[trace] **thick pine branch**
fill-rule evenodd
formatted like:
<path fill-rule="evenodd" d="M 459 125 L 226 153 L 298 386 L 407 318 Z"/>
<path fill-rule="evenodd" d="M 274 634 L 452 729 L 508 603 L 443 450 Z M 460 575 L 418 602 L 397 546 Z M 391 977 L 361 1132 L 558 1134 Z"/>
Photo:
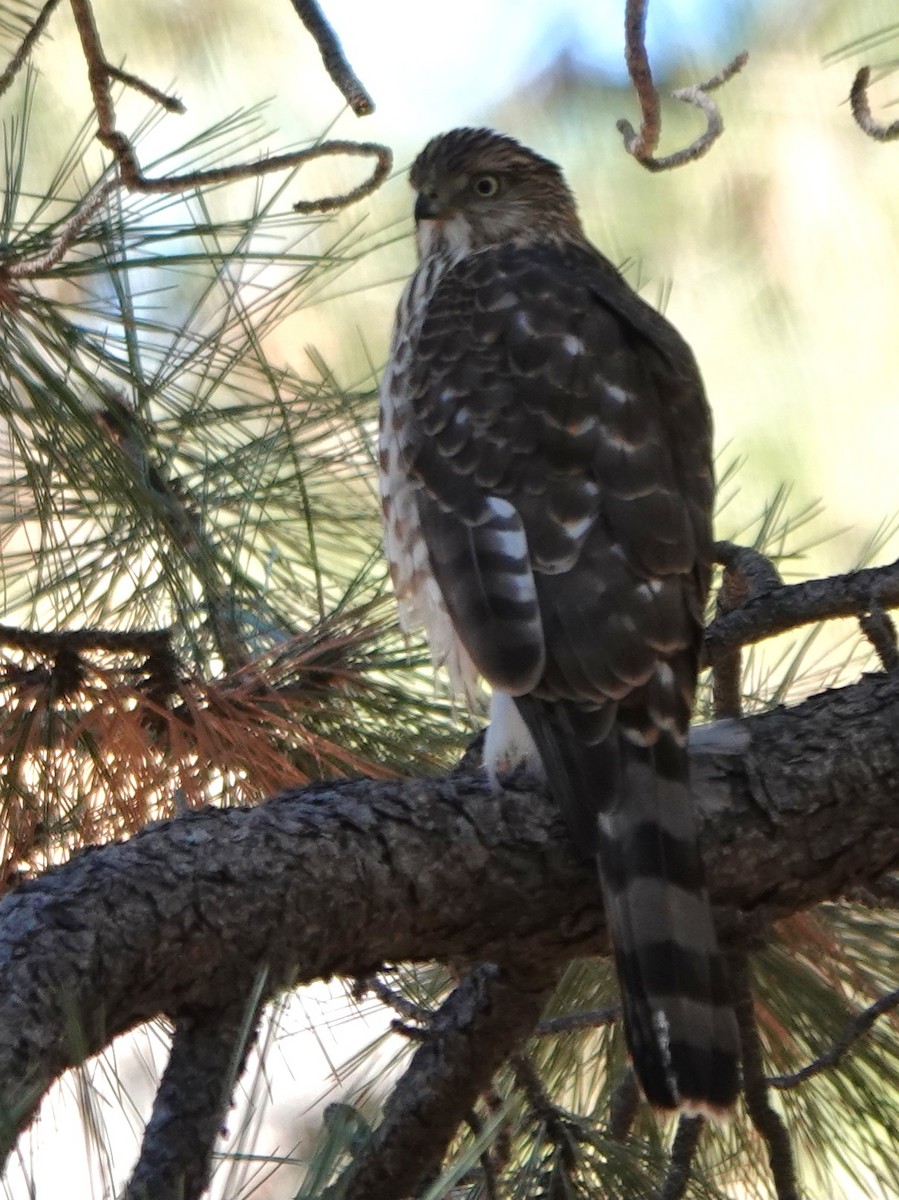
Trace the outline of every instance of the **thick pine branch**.
<path fill-rule="evenodd" d="M 573 858 L 553 805 L 541 794 L 519 787 L 492 795 L 479 777 L 403 782 L 351 781 L 296 790 L 250 810 L 206 810 L 149 828 L 126 843 L 91 850 L 15 891 L 0 904 L 0 1095 L 4 1103 L 2 1149 L 6 1155 L 54 1078 L 108 1044 L 114 1036 L 162 1012 L 178 1021 L 199 1011 L 227 1011 L 236 994 L 249 994 L 263 975 L 269 995 L 289 985 L 337 975 L 366 976 L 384 963 L 409 960 L 498 963 L 506 973 L 524 964 L 544 981 L 569 959 L 604 947 L 602 921 L 592 867 Z M 837 897 L 874 879 L 899 861 L 899 678 L 882 674 L 776 712 L 705 728 L 694 741 L 694 773 L 705 829 L 711 888 L 716 902 L 770 919 Z M 458 1104 L 476 1084 L 449 1068 L 428 1103 Z M 523 1038 L 535 1010 L 514 1031 Z"/>

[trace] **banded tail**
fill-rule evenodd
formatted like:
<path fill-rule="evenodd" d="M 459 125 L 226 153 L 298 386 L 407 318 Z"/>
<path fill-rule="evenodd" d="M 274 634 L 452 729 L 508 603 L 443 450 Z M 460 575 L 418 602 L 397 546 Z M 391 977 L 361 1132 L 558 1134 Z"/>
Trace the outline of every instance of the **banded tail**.
<path fill-rule="evenodd" d="M 564 703 L 548 703 L 526 695 L 515 700 L 540 754 L 551 789 L 577 846 L 595 851 L 620 987 L 626 1039 L 640 1086 L 652 1107 L 720 1113 L 734 1103 L 739 1087 L 739 1038 L 705 887 L 689 785 L 687 753 L 669 733 L 661 732 L 653 746 L 637 745 L 617 723 L 590 736 L 587 727 L 600 716 Z"/>

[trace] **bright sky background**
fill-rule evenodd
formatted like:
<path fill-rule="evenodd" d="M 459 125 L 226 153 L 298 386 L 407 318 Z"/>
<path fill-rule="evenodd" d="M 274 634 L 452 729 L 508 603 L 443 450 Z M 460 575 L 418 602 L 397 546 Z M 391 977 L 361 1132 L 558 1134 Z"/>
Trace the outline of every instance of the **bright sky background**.
<path fill-rule="evenodd" d="M 450 4 L 426 5 L 417 0 L 387 0 L 383 3 L 361 4 L 356 0 L 330 0 L 325 6 L 351 63 L 374 96 L 383 119 L 406 129 L 413 141 L 444 126 L 482 120 L 484 113 L 522 82 L 550 64 L 562 52 L 566 52 L 619 84 L 627 79 L 623 56 L 623 0 L 451 0 Z M 724 61 L 731 56 L 732 28 L 755 7 L 755 0 L 652 0 L 646 38 L 657 72 L 686 55 Z"/>

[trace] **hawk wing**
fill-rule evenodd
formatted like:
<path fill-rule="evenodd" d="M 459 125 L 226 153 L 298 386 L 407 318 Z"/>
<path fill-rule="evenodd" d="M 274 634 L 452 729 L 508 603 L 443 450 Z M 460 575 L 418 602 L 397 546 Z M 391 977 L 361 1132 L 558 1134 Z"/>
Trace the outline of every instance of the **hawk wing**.
<path fill-rule="evenodd" d="M 408 386 L 413 415 L 406 453 L 413 478 L 419 486 L 418 508 L 432 568 L 458 635 L 483 676 L 499 691 L 598 705 L 615 703 L 639 725 L 649 704 L 661 720 L 683 732 L 689 719 L 710 558 L 711 530 L 710 421 L 698 371 L 689 348 L 666 322 L 638 298 L 598 252 L 548 246 L 489 250 L 467 258 L 446 273 L 430 300 Z M 646 703 L 632 701 L 638 690 Z"/>

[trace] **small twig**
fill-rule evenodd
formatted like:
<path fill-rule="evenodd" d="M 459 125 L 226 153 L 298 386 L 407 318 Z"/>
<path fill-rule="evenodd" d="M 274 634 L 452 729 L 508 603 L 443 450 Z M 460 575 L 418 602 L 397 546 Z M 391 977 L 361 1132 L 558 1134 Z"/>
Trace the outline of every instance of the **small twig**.
<path fill-rule="evenodd" d="M 661 116 L 658 92 L 654 84 L 645 43 L 646 11 L 648 0 L 628 0 L 625 15 L 625 60 L 641 107 L 641 124 L 639 135 L 627 119 L 621 118 L 615 125 L 623 137 L 625 149 L 647 169 L 654 172 L 666 170 L 694 161 L 706 154 L 724 130 L 723 118 L 709 93 L 720 87 L 741 70 L 748 60 L 747 52 L 740 53 L 718 73 L 702 83 L 675 90 L 671 98 L 699 107 L 706 116 L 707 129 L 687 147 L 666 156 L 654 157 L 661 130 Z"/>
<path fill-rule="evenodd" d="M 715 560 L 725 566 L 716 605 L 718 615 L 724 615 L 740 607 L 751 598 L 781 584 L 782 580 L 770 560 L 755 549 L 722 540 L 714 546 Z M 712 683 L 714 714 L 717 719 L 742 716 L 741 684 L 742 680 L 742 650 L 740 646 L 724 648 L 712 657 Z"/>
<path fill-rule="evenodd" d="M 110 78 L 118 81 L 144 95 L 168 111 L 180 115 L 186 113 L 186 107 L 180 99 L 168 95 L 149 83 L 134 75 L 106 62 L 106 70 Z"/>
<path fill-rule="evenodd" d="M 690 1181 L 693 1160 L 705 1122 L 701 1115 L 693 1116 L 682 1115 L 679 1120 L 676 1134 L 672 1147 L 669 1165 L 664 1182 L 657 1195 L 657 1200 L 680 1200 L 685 1194 Z"/>
<path fill-rule="evenodd" d="M 345 207 L 373 193 L 384 182 L 392 167 L 392 152 L 385 146 L 378 143 L 357 143 L 352 141 L 337 140 L 323 143 L 301 152 L 297 166 L 302 165 L 316 158 L 342 154 L 353 156 L 373 156 L 378 160 L 369 179 L 348 192 L 309 201 L 298 201 L 293 206 L 294 211 L 300 213 L 326 212 Z"/>
<path fill-rule="evenodd" d="M 339 1183 L 345 1200 L 372 1200 L 376 1197 L 408 1195 L 436 1169 L 454 1132 L 491 1081 L 494 1074 L 532 1031 L 548 995 L 558 978 L 551 967 L 534 974 L 534 964 L 530 961 L 526 970 L 485 964 L 469 972 L 432 1018 L 430 1035 L 417 1049 L 407 1069 L 385 1105 L 384 1116 L 371 1141 Z"/>
<path fill-rule="evenodd" d="M 257 1030 L 267 978 L 263 972 L 252 995 L 225 1008 L 177 1018 L 170 1055 L 144 1135 L 140 1157 L 122 1195 L 122 1200 L 198 1200 L 208 1186 L 214 1142 L 220 1133 L 235 1083 L 242 1071 Z"/>
<path fill-rule="evenodd" d="M 726 540 L 722 540 L 715 543 L 713 548 L 714 560 L 729 570 L 736 572 L 746 581 L 747 595 L 744 600 L 767 592 L 783 585 L 783 580 L 771 559 L 753 547 L 742 546 Z"/>
<path fill-rule="evenodd" d="M 899 649 L 895 625 L 891 617 L 877 600 L 873 600 L 869 606 L 869 611 L 859 617 L 860 627 L 877 654 L 885 671 L 899 670 Z"/>
<path fill-rule="evenodd" d="M 654 84 L 645 42 L 646 12 L 648 0 L 628 0 L 625 13 L 625 61 L 639 101 L 641 110 L 641 125 L 639 136 L 625 118 L 617 121 L 617 128 L 623 134 L 627 151 L 641 161 L 651 158 L 658 144 L 661 127 L 661 116 L 658 92 Z"/>
<path fill-rule="evenodd" d="M 427 1030 L 418 1025 L 413 1025 L 406 1022 L 399 1018 L 395 1018 L 390 1022 L 390 1030 L 400 1036 L 405 1037 L 408 1041 L 419 1043 L 427 1040 Z"/>
<path fill-rule="evenodd" d="M 346 60 L 338 38 L 314 0 L 292 0 L 293 5 L 304 25 L 318 46 L 325 69 L 355 114 L 361 117 L 374 112 L 374 102 Z"/>
<path fill-rule="evenodd" d="M 584 1132 L 579 1126 L 577 1118 L 569 1114 L 552 1100 L 530 1058 L 523 1054 L 511 1056 L 510 1063 L 513 1070 L 516 1085 L 524 1096 L 532 1117 L 543 1125 L 546 1133 L 564 1170 L 569 1173 L 576 1167 L 578 1158 L 577 1144 L 584 1141 Z"/>
<path fill-rule="evenodd" d="M 552 1124 L 558 1117 L 558 1108 L 551 1100 L 531 1060 L 525 1054 L 516 1054 L 511 1057 L 510 1061 L 516 1085 L 523 1094 L 534 1117 Z"/>
<path fill-rule="evenodd" d="M 112 151 L 118 163 L 123 183 L 131 190 L 146 193 L 167 193 L 261 176 L 290 168 L 299 167 L 319 158 L 343 154 L 354 156 L 374 156 L 378 161 L 369 179 L 348 192 L 309 201 L 298 201 L 293 207 L 298 213 L 328 212 L 347 206 L 372 193 L 388 175 L 392 165 L 392 156 L 389 148 L 377 143 L 361 143 L 339 140 L 321 143 L 305 150 L 273 156 L 253 162 L 199 170 L 153 179 L 144 176 L 130 141 L 123 134 L 114 131 L 98 135 L 99 139 Z"/>
<path fill-rule="evenodd" d="M 789 1136 L 782 1118 L 770 1104 L 767 1081 L 764 1075 L 762 1049 L 756 1022 L 748 958 L 742 950 L 729 955 L 733 1002 L 740 1033 L 745 1102 L 752 1122 L 766 1143 L 777 1200 L 799 1200 L 795 1166 Z"/>
<path fill-rule="evenodd" d="M 495 1172 L 502 1172 L 508 1165 L 512 1152 L 512 1140 L 510 1130 L 510 1121 L 508 1117 L 496 1130 L 491 1151 L 491 1161 Z M 482 1098 L 484 1105 L 490 1114 L 494 1115 L 500 1112 L 505 1102 L 493 1086 L 486 1090 Z"/>
<path fill-rule="evenodd" d="M 63 647 L 78 653 L 95 650 L 117 653 L 151 654 L 164 653 L 174 657 L 171 645 L 171 633 L 169 629 L 122 631 L 87 628 L 78 630 L 49 632 L 24 629 L 0 624 L 0 645 L 37 654 L 49 658 L 55 658 Z"/>
<path fill-rule="evenodd" d="M 635 1074 L 629 1065 L 623 1071 L 613 1090 L 609 1106 L 608 1135 L 616 1141 L 625 1141 L 630 1133 L 640 1102 L 640 1093 Z"/>
<path fill-rule="evenodd" d="M 621 1010 L 619 1004 L 607 1008 L 561 1015 L 556 1017 L 542 1019 L 538 1024 L 534 1032 L 535 1036 L 548 1036 L 578 1030 L 601 1027 L 613 1023 L 621 1017 Z"/>
<path fill-rule="evenodd" d="M 282 170 L 299 167 L 319 158 L 344 154 L 352 156 L 374 156 L 378 161 L 369 179 L 350 191 L 310 201 L 299 201 L 293 207 L 298 213 L 328 212 L 347 206 L 372 193 L 389 174 L 392 164 L 392 154 L 388 148 L 380 144 L 338 140 L 321 143 L 305 150 L 273 156 L 253 162 L 199 170 L 153 179 L 143 175 L 131 142 L 122 134 L 113 131 L 98 134 L 98 139 L 112 151 L 118 163 L 123 183 L 131 190 L 146 193 L 166 193 L 259 177 Z"/>
<path fill-rule="evenodd" d="M 10 279 L 33 278 L 50 270 L 59 263 L 78 237 L 112 192 L 120 186 L 118 178 L 111 178 L 100 184 L 84 198 L 61 226 L 57 237 L 48 251 L 40 257 L 12 262 L 3 265 L 0 272 Z"/>
<path fill-rule="evenodd" d="M 372 193 L 388 175 L 392 165 L 392 155 L 388 148 L 380 144 L 338 140 L 321 143 L 301 151 L 271 156 L 251 162 L 198 170 L 151 179 L 143 174 L 134 148 L 129 138 L 116 129 L 115 108 L 110 89 L 110 79 L 119 78 L 170 107 L 181 102 L 164 96 L 150 85 L 110 66 L 105 56 L 89 0 L 70 0 L 88 67 L 89 82 L 98 126 L 97 139 L 112 152 L 117 162 L 122 183 L 131 190 L 142 193 L 173 193 L 195 188 L 259 177 L 278 171 L 299 167 L 319 158 L 341 154 L 376 158 L 376 164 L 369 179 L 345 193 L 297 203 L 293 208 L 300 213 L 326 212 L 347 206 Z"/>
<path fill-rule="evenodd" d="M 496 1176 L 492 1159 L 489 1148 L 485 1148 L 479 1156 L 479 1160 L 481 1167 L 481 1176 L 480 1180 L 486 1193 L 488 1200 L 498 1200 L 498 1194 L 496 1184 Z M 465 1119 L 476 1139 L 483 1133 L 483 1123 L 476 1111 L 470 1110 Z"/>
<path fill-rule="evenodd" d="M 354 993 L 360 996 L 369 991 L 385 1005 L 391 1008 L 406 1022 L 414 1022 L 421 1026 L 427 1026 L 434 1015 L 434 1011 L 411 1001 L 396 990 L 389 987 L 379 976 L 375 975 L 360 981 Z"/>
<path fill-rule="evenodd" d="M 777 587 L 748 601 L 738 609 L 714 619 L 705 632 L 704 659 L 706 666 L 718 651 L 727 646 L 748 645 L 813 622 L 841 617 L 856 617 L 869 611 L 873 596 L 882 607 L 899 607 L 899 561 L 886 566 L 862 569 L 841 575 Z"/>
<path fill-rule="evenodd" d="M 860 68 L 854 80 L 850 93 L 850 103 L 852 114 L 857 124 L 866 135 L 877 141 L 886 142 L 899 138 L 899 118 L 888 125 L 879 122 L 872 116 L 868 95 L 868 87 L 870 83 L 871 69 L 866 66 Z"/>
<path fill-rule="evenodd" d="M 899 988 L 881 997 L 859 1013 L 849 1023 L 842 1034 L 829 1049 L 805 1066 L 793 1073 L 769 1077 L 766 1081 L 769 1086 L 782 1090 L 792 1089 L 806 1080 L 836 1065 L 853 1044 L 872 1028 L 879 1017 L 894 1010 L 899 1004 Z"/>
<path fill-rule="evenodd" d="M 0 97 L 5 93 L 45 29 L 50 17 L 58 4 L 60 0 L 47 0 L 30 27 L 18 49 L 13 56 L 0 77 Z"/>
<path fill-rule="evenodd" d="M 69 0 L 88 66 L 90 84 L 94 106 L 101 130 L 112 130 L 115 126 L 115 113 L 109 85 L 110 81 L 114 79 L 148 97 L 170 112 L 182 114 L 187 110 L 179 99 L 167 95 L 152 85 L 136 76 L 112 65 L 105 57 L 91 6 L 91 0 Z"/>

